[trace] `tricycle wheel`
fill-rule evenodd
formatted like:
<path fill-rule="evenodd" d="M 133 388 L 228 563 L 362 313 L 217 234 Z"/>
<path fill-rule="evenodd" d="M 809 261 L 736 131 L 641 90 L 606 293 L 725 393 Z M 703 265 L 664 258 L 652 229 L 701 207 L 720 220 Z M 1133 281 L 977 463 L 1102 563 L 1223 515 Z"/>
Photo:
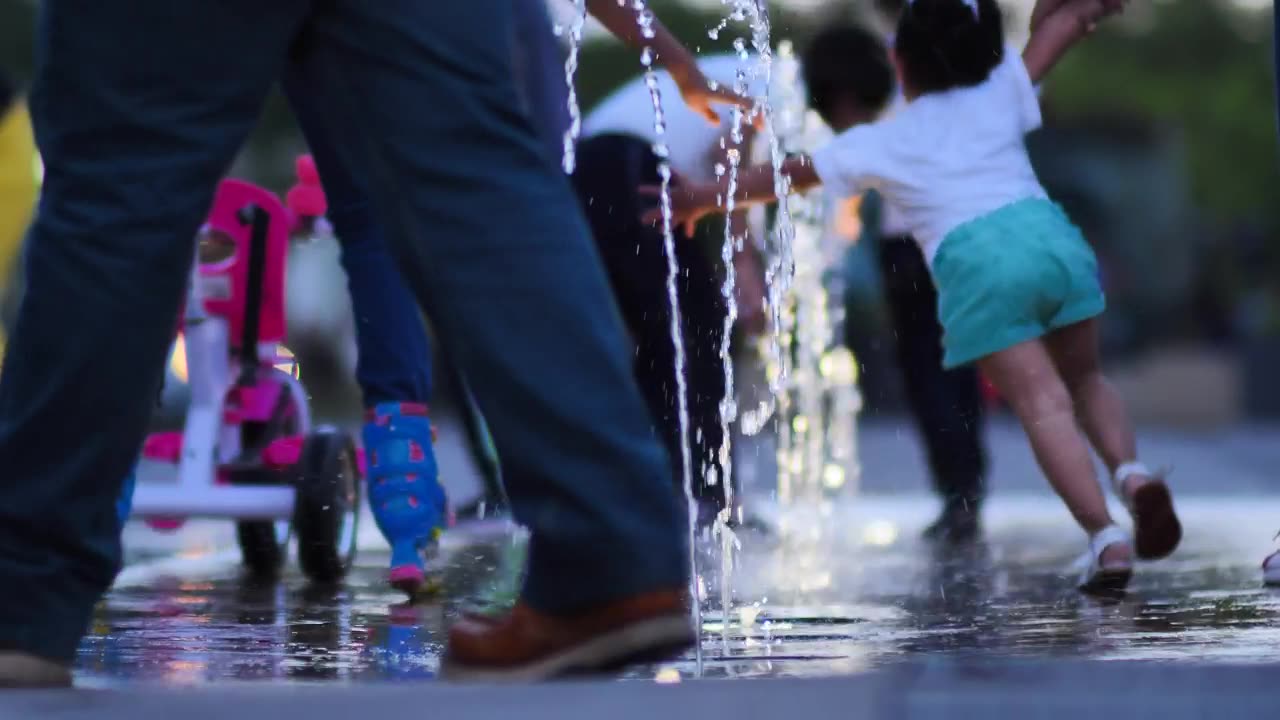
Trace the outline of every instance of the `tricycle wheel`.
<path fill-rule="evenodd" d="M 290 524 L 286 521 L 256 520 L 245 520 L 237 523 L 237 537 L 246 570 L 251 577 L 264 579 L 278 576 L 287 554 L 287 550 L 290 534 Z"/>
<path fill-rule="evenodd" d="M 237 535 L 246 572 L 255 579 L 273 579 L 279 576 L 288 554 L 288 546 L 292 530 L 290 520 L 268 520 L 256 519 L 237 522 Z M 251 456 L 260 456 L 273 440 L 298 434 L 301 423 L 307 411 L 304 399 L 296 397 L 284 371 L 272 367 L 267 378 L 281 386 L 281 392 L 271 417 L 265 421 L 243 423 L 241 430 L 241 444 Z M 264 482 L 284 484 L 289 476 L 260 472 L 239 472 L 227 474 L 226 479 L 233 484 L 260 485 Z"/>
<path fill-rule="evenodd" d="M 308 579 L 318 583 L 330 583 L 340 580 L 351 566 L 355 556 L 361 493 L 355 447 L 349 435 L 333 427 L 323 427 L 306 436 L 295 474 L 297 484 L 294 522 L 298 543 L 299 562 Z"/>

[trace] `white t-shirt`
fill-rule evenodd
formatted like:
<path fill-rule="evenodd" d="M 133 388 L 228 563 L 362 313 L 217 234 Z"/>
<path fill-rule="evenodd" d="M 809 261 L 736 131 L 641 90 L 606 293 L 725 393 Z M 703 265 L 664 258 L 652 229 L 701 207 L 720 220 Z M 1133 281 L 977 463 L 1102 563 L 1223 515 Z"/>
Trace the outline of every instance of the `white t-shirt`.
<path fill-rule="evenodd" d="M 675 171 L 694 182 L 708 182 L 715 179 L 712 152 L 730 127 L 731 115 L 727 106 L 721 110 L 722 126 L 717 128 L 685 105 L 673 80 L 667 72 L 656 72 L 666 127 L 663 138 L 668 147 L 670 164 Z M 584 118 L 582 129 L 583 138 L 609 133 L 631 135 L 652 143 L 657 137 L 654 126 L 654 108 L 642 75 L 618 89 L 603 100 Z M 758 76 L 758 61 L 754 56 L 743 64 L 735 54 L 707 56 L 698 61 L 698 66 L 706 77 L 728 88 L 734 88 L 740 66 L 746 74 L 748 96 L 761 97 L 764 92 L 763 78 Z"/>
<path fill-rule="evenodd" d="M 910 234 L 910 230 L 901 212 L 886 200 L 882 205 L 881 216 L 881 225 L 880 232 L 883 237 L 897 237 Z M 888 108 L 881 117 L 886 119 L 901 111 L 907 104 L 904 97 L 899 89 L 895 89 L 895 93 Z"/>
<path fill-rule="evenodd" d="M 902 227 L 916 237 L 930 265 L 943 238 L 956 227 L 1013 202 L 1030 197 L 1047 196 L 1033 170 L 1024 144 L 1025 135 L 1041 125 L 1039 101 L 1018 51 L 1008 46 L 1002 62 L 982 85 L 923 95 L 883 121 L 850 129 L 813 153 L 814 168 L 824 185 L 849 196 L 876 188 L 897 214 Z"/>

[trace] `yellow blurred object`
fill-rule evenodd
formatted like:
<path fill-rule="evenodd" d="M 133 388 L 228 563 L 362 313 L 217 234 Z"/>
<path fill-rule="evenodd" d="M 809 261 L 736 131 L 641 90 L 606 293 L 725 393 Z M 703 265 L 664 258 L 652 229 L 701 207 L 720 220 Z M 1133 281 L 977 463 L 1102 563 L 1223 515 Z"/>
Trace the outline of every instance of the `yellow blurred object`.
<path fill-rule="evenodd" d="M 277 346 L 277 356 L 274 365 L 276 369 L 292 376 L 296 379 L 300 379 L 300 367 L 296 357 L 293 352 L 283 345 Z"/>
<path fill-rule="evenodd" d="M 833 229 L 837 236 L 845 239 L 851 243 L 856 242 L 862 233 L 861 212 L 862 195 L 856 195 L 838 201 L 836 205 Z"/>
<path fill-rule="evenodd" d="M 169 360 L 169 369 L 180 382 L 185 383 L 189 382 L 189 375 L 184 337 L 180 334 L 176 339 Z M 300 369 L 295 356 L 289 349 L 283 346 L 278 346 L 276 360 L 273 364 L 276 369 L 291 375 L 295 378 L 300 378 Z"/>
<path fill-rule="evenodd" d="M 896 540 L 898 536 L 898 531 L 896 526 L 892 522 L 880 520 L 869 523 L 863 530 L 863 541 L 867 544 L 882 547 L 892 545 Z"/>
<path fill-rule="evenodd" d="M 844 469 L 838 465 L 832 464 L 828 464 L 824 467 L 822 475 L 823 483 L 828 489 L 834 490 L 841 488 L 846 483 L 846 475 Z"/>
<path fill-rule="evenodd" d="M 836 383 L 844 385 L 852 385 L 857 383 L 859 374 L 857 362 L 851 351 L 842 346 L 837 346 L 823 355 L 819 362 L 819 371 L 821 375 Z"/>
<path fill-rule="evenodd" d="M 179 381 L 184 383 L 188 382 L 188 369 L 185 348 L 184 337 L 180 335 L 176 340 L 171 354 L 169 364 L 171 372 L 177 377 Z"/>
<path fill-rule="evenodd" d="M 19 101 L 14 103 L 0 120 L 0 288 L 8 283 L 15 262 L 20 253 L 23 239 L 36 207 L 39 185 L 36 169 L 40 167 L 29 115 L 25 104 Z"/>
<path fill-rule="evenodd" d="M 681 681 L 679 670 L 673 667 L 668 666 L 660 669 L 655 676 L 655 682 L 659 684 L 677 684 Z"/>

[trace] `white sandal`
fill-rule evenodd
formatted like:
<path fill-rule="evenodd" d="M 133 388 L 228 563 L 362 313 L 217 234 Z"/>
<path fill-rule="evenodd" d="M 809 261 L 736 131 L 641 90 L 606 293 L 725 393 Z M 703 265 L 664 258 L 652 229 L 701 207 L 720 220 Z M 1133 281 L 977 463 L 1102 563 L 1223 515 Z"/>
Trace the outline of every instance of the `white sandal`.
<path fill-rule="evenodd" d="M 1264 585 L 1271 587 L 1280 587 L 1280 550 L 1268 556 L 1263 562 L 1262 566 Z"/>
<path fill-rule="evenodd" d="M 1270 587 L 1280 587 L 1280 549 L 1265 558 L 1262 564 L 1263 578 L 1264 585 Z M 1280 532 L 1272 540 L 1280 539 Z"/>
<path fill-rule="evenodd" d="M 1163 478 L 1164 473 L 1152 473 L 1142 462 L 1127 462 L 1117 468 L 1112 478 L 1113 488 L 1132 516 L 1134 525 L 1134 550 L 1137 557 L 1146 560 L 1158 559 L 1170 555 L 1179 544 L 1182 536 L 1182 528 L 1174 510 L 1172 496 Z M 1124 482 L 1135 475 L 1149 478 L 1146 482 L 1140 484 L 1131 496 L 1125 494 Z"/>
<path fill-rule="evenodd" d="M 1078 587 L 1082 592 L 1094 594 L 1117 594 L 1123 592 L 1132 577 L 1133 567 L 1131 563 L 1117 564 L 1103 566 L 1101 556 L 1106 549 L 1119 543 L 1132 547 L 1132 541 L 1128 533 L 1118 526 L 1113 524 L 1102 529 L 1089 538 L 1089 564 L 1081 576 Z"/>

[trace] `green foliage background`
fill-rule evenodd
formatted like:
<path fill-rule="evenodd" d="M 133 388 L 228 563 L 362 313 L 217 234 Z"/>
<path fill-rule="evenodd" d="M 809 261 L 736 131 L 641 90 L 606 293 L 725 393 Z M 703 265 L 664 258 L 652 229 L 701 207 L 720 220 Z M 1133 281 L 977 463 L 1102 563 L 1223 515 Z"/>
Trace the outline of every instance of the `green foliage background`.
<path fill-rule="evenodd" d="M 1052 76 L 1049 98 L 1061 117 L 1069 118 L 1103 110 L 1173 125 L 1184 132 L 1190 174 L 1198 205 L 1221 221 L 1249 218 L 1265 219 L 1274 230 L 1280 215 L 1280 175 L 1272 59 L 1270 12 L 1249 12 L 1215 0 L 1152 2 L 1150 26 L 1139 29 L 1120 23 L 1105 27 L 1078 51 L 1068 56 Z"/>

